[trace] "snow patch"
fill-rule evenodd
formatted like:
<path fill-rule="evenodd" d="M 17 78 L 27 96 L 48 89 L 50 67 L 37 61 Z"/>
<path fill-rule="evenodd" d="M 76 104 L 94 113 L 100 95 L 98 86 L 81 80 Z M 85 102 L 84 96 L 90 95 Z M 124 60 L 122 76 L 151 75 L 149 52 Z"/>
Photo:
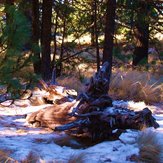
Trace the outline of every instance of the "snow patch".
<path fill-rule="evenodd" d="M 85 157 L 85 163 L 103 163 L 107 162 L 120 163 L 127 163 L 132 162 L 127 159 L 132 155 L 138 155 L 139 151 L 138 147 L 135 140 L 138 134 L 138 132 L 134 130 L 128 130 L 120 136 L 119 140 L 113 141 L 106 141 L 85 149 L 74 149 L 70 147 L 64 146 L 62 147 L 54 143 L 54 140 L 65 135 L 64 133 L 56 133 L 48 129 L 44 128 L 34 128 L 28 124 L 27 124 L 25 119 L 25 115 L 39 110 L 51 105 L 32 106 L 28 105 L 27 107 L 22 107 L 22 105 L 18 105 L 20 106 L 0 107 L 0 149 L 8 150 L 12 151 L 10 156 L 18 161 L 23 160 L 27 157 L 30 152 L 34 153 L 40 157 L 40 163 L 42 159 L 46 162 L 55 161 L 66 162 L 73 155 L 84 153 Z M 132 101 L 113 101 L 113 107 L 110 107 L 106 110 L 112 114 L 114 107 L 118 107 L 136 109 L 142 109 L 148 106 L 143 102 L 136 103 Z M 160 125 L 160 128 L 156 129 L 151 129 L 156 131 L 159 135 L 160 142 L 163 142 L 163 114 L 155 114 L 155 117 Z M 151 106 L 152 108 L 157 109 L 162 109 L 157 106 Z M 17 104 L 22 102 L 20 100 Z"/>

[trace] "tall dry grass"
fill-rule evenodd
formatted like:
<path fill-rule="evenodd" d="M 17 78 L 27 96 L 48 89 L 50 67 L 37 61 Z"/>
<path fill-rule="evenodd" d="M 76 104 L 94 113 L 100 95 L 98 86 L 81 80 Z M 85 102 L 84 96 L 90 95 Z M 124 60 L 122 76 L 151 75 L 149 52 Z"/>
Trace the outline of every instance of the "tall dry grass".
<path fill-rule="evenodd" d="M 139 147 L 139 158 L 140 162 L 151 163 L 162 163 L 163 161 L 163 143 L 161 142 L 160 141 L 158 137 L 157 133 L 154 132 L 150 130 L 144 130 L 144 131 L 140 133 L 137 139 L 137 143 Z"/>
<path fill-rule="evenodd" d="M 35 153 L 31 152 L 30 152 L 24 160 L 18 161 L 10 157 L 11 151 L 1 150 L 0 151 L 0 163 L 46 163 L 50 161 L 47 161 L 43 159 L 42 159 L 34 152 Z M 82 153 L 78 154 L 72 154 L 67 161 L 61 161 L 55 160 L 49 162 L 56 163 L 85 163 L 86 161 L 85 162 L 86 156 L 86 154 Z"/>
<path fill-rule="evenodd" d="M 120 99 L 124 99 L 138 101 L 143 101 L 148 104 L 156 102 L 162 102 L 163 100 L 163 85 L 160 80 L 156 80 L 154 76 L 147 72 L 131 71 L 127 71 L 129 72 L 119 72 L 112 75 L 110 86 L 109 94 L 116 98 Z"/>
<path fill-rule="evenodd" d="M 113 99 L 130 100 L 139 101 L 143 101 L 147 104 L 155 103 L 159 102 L 163 102 L 163 85 L 161 82 L 161 77 L 157 78 L 155 78 L 155 76 L 148 72 L 138 71 L 133 71 L 129 70 L 125 72 L 123 71 L 113 72 L 111 79 L 110 86 L 109 94 Z M 82 83 L 78 75 L 72 75 L 68 77 L 62 77 L 58 79 L 59 86 L 60 85 L 65 86 L 74 89 L 78 92 L 79 92 L 83 91 L 84 87 L 83 88 L 84 83 Z M 88 77 L 83 75 L 84 77 L 88 79 Z M 89 76 L 90 78 L 90 75 L 88 72 Z"/>
<path fill-rule="evenodd" d="M 71 156 L 70 157 L 68 161 L 66 162 L 69 163 L 86 163 L 86 154 L 82 153 L 80 154 L 75 154 Z"/>
<path fill-rule="evenodd" d="M 37 163 L 41 162 L 39 157 L 34 151 L 34 153 L 31 151 L 24 160 L 20 161 L 20 163 Z"/>
<path fill-rule="evenodd" d="M 59 84 L 59 85 L 70 88 L 71 89 L 73 89 L 77 91 L 78 92 L 79 92 L 83 89 L 83 85 L 79 78 L 79 76 L 75 75 L 71 75 L 68 77 L 64 77 L 64 76 L 57 79 L 57 81 Z"/>

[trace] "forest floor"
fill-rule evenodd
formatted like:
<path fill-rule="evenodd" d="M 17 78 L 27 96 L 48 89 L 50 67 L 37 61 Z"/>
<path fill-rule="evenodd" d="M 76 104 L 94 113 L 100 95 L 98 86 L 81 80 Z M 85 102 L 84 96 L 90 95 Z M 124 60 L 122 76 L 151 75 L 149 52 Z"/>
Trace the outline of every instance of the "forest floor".
<path fill-rule="evenodd" d="M 30 100 L 17 100 L 10 106 L 1 106 L 0 109 L 0 162 L 5 162 L 5 160 L 12 162 L 44 162 L 49 163 L 53 162 L 60 163 L 80 162 L 91 163 L 107 163 L 105 162 L 122 163 L 137 162 L 137 158 L 139 154 L 140 148 L 138 144 L 138 137 L 141 132 L 133 130 L 128 130 L 119 137 L 119 140 L 113 141 L 105 141 L 92 146 L 83 148 L 81 143 L 76 140 L 69 138 L 64 132 L 58 133 L 46 128 L 35 128 L 27 124 L 25 117 L 28 114 L 49 106 L 49 104 L 44 104 L 37 106 L 32 106 Z M 146 107 L 149 107 L 160 126 L 158 129 L 151 128 L 143 132 L 154 132 L 157 137 L 158 142 L 163 145 L 163 105 L 160 104 L 148 106 L 143 102 L 123 101 L 113 101 L 113 106 L 116 107 L 116 106 L 126 108 L 126 107 L 135 110 L 140 110 Z M 34 93 L 38 96 L 45 92 L 39 91 Z M 2 104 L 4 105 L 8 105 L 10 101 L 7 101 Z M 159 157 L 163 157 L 163 154 Z"/>
<path fill-rule="evenodd" d="M 123 66 L 113 67 L 113 72 L 111 80 L 109 94 L 113 99 L 113 107 L 117 107 L 128 108 L 134 110 L 141 110 L 146 107 L 150 109 L 160 126 L 158 129 L 150 128 L 143 131 L 128 130 L 124 133 L 122 133 L 118 140 L 112 141 L 106 141 L 87 147 L 82 145 L 80 141 L 68 136 L 65 132 L 59 133 L 47 128 L 35 128 L 26 122 L 26 115 L 51 105 L 40 102 L 34 104 L 27 100 L 16 100 L 11 106 L 3 106 L 9 104 L 10 100 L 5 102 L 0 107 L 0 162 L 42 162 L 49 163 L 53 162 L 58 163 L 104 163 L 108 162 L 119 163 L 123 163 L 138 162 L 138 158 L 140 154 L 141 145 L 140 144 L 139 138 L 142 133 L 148 136 L 149 133 L 154 133 L 158 142 L 156 147 L 160 145 L 163 146 L 163 105 L 162 101 L 163 97 L 163 84 L 162 86 L 163 78 L 161 75 L 162 68 L 161 64 L 156 64 L 156 68 L 149 69 L 151 71 L 137 70 L 133 70 L 126 63 L 127 67 Z M 69 70 L 64 70 L 64 75 L 56 80 L 61 85 L 69 88 L 74 89 L 78 92 L 82 91 L 83 83 L 86 83 L 88 79 L 95 71 L 95 64 L 91 64 L 93 60 L 96 61 L 94 52 L 90 51 L 89 53 L 86 52 L 81 55 L 84 59 L 77 60 L 78 64 L 76 64 L 76 58 L 73 58 L 73 62 L 70 60 L 71 66 L 67 68 L 71 70 L 77 69 L 75 73 L 69 73 Z M 40 95 L 46 92 L 36 91 L 36 96 L 42 96 Z M 150 153 L 153 158 L 157 154 Z M 163 159 L 163 152 L 159 157 Z M 143 145 L 148 148 L 148 143 Z M 78 66 L 73 66 L 73 63 Z M 66 68 L 66 62 L 64 66 Z M 68 62 L 67 66 L 70 65 Z"/>

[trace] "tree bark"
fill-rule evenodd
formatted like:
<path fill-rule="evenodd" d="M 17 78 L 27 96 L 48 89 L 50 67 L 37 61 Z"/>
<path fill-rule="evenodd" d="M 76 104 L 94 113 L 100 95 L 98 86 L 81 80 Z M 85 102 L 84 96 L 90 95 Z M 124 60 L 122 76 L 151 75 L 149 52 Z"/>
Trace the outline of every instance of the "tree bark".
<path fill-rule="evenodd" d="M 39 0 L 33 0 L 32 3 L 32 37 L 34 46 L 38 46 L 39 47 L 40 32 L 40 28 L 39 13 Z M 37 74 L 41 74 L 41 61 L 40 52 L 38 52 L 38 51 L 34 49 L 34 56 L 36 60 L 36 62 L 35 60 L 33 64 L 34 68 L 34 72 Z"/>
<path fill-rule="evenodd" d="M 66 33 L 66 19 L 64 19 L 63 22 L 63 27 L 62 40 L 60 54 L 59 65 L 57 70 L 58 72 L 57 71 L 57 76 L 61 76 L 63 67 L 63 63 L 62 63 L 64 52 L 64 45 Z"/>
<path fill-rule="evenodd" d="M 57 51 L 57 36 L 56 38 L 58 26 L 58 22 L 59 14 L 57 9 L 56 13 L 55 22 L 56 20 L 55 24 L 54 37 L 53 36 L 54 42 L 54 48 L 53 61 L 52 60 L 53 63 L 54 68 L 56 66 L 55 63 L 55 59 Z"/>
<path fill-rule="evenodd" d="M 50 45 L 51 41 L 51 23 L 52 11 L 52 7 L 53 1 L 51 0 L 43 0 L 42 13 L 42 21 L 41 38 L 41 42 L 42 58 L 41 68 L 42 74 L 42 78 L 45 80 L 50 80 L 51 78 L 51 59 L 50 57 L 51 53 L 51 49 Z"/>
<path fill-rule="evenodd" d="M 106 15 L 105 30 L 104 48 L 103 53 L 103 63 L 107 61 L 108 63 L 109 61 L 109 72 L 110 70 L 109 75 L 110 75 L 111 75 L 112 61 L 113 45 L 113 41 L 115 26 L 115 18 L 116 4 L 116 0 L 108 0 L 107 3 Z M 108 78 L 110 79 L 110 76 Z"/>
<path fill-rule="evenodd" d="M 92 25 L 90 30 L 92 31 L 90 31 L 91 35 L 91 45 L 94 46 L 95 46 L 95 5 L 94 4 L 95 0 L 92 0 L 90 6 L 91 4 L 91 23 Z"/>
<path fill-rule="evenodd" d="M 98 33 L 97 18 L 97 0 L 94 0 L 94 21 L 95 35 L 95 41 L 96 45 L 95 43 L 96 47 L 96 56 L 97 62 L 96 60 L 97 64 L 97 71 L 99 71 L 100 67 L 100 63 L 99 48 L 98 37 Z"/>
<path fill-rule="evenodd" d="M 137 11 L 137 16 L 134 30 L 135 44 L 136 46 L 134 51 L 133 60 L 133 66 L 136 66 L 142 62 L 144 63 L 148 63 L 148 49 L 149 31 L 148 13 L 148 2 L 144 1 L 141 1 L 141 3 L 139 3 L 139 7 Z"/>

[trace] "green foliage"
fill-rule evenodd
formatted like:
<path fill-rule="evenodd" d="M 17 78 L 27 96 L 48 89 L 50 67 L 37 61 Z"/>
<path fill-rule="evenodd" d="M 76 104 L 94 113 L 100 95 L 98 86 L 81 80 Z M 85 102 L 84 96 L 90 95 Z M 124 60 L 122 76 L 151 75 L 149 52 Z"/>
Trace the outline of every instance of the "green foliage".
<path fill-rule="evenodd" d="M 2 34 L 1 39 L 3 43 L 3 46 L 6 47 L 6 51 L 0 54 L 1 55 L 0 62 L 0 83 L 1 85 L 5 85 L 7 88 L 7 92 L 10 92 L 12 98 L 18 98 L 22 89 L 24 89 L 22 85 L 23 77 L 27 77 L 27 83 L 30 82 L 33 75 L 27 76 L 23 74 L 19 76 L 17 75 L 25 66 L 29 66 L 32 60 L 33 59 L 32 54 L 28 53 L 28 54 L 23 52 L 23 47 L 28 43 L 29 43 L 31 32 L 30 34 L 31 30 L 30 24 L 27 19 L 24 15 L 18 8 L 18 7 L 13 5 L 11 6 L 7 6 L 6 5 L 5 10 L 7 17 L 7 19 L 6 24 L 3 30 L 4 31 Z"/>
<path fill-rule="evenodd" d="M 121 49 L 118 47 L 114 47 L 113 50 L 113 56 L 118 59 L 122 61 L 125 61 L 125 55 L 124 57 L 121 53 Z"/>
<path fill-rule="evenodd" d="M 145 58 L 143 59 L 139 62 L 139 65 L 147 65 L 147 59 Z"/>

